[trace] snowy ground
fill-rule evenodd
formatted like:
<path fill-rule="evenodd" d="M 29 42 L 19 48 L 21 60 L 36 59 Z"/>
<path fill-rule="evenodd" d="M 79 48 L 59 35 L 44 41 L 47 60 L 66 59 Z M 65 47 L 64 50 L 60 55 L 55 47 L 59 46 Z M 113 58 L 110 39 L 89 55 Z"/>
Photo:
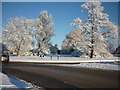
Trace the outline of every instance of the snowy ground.
<path fill-rule="evenodd" d="M 11 56 L 10 59 L 11 62 L 14 62 L 12 61 L 17 62 L 42 62 L 40 63 L 44 62 L 42 63 L 47 62 L 54 62 L 52 63 L 57 62 L 59 63 L 60 62 L 72 63 L 83 62 L 109 62 L 120 61 L 118 58 L 119 57 L 115 57 L 107 59 L 92 59 L 84 58 L 74 57 L 66 56 L 68 57 L 64 56 L 51 56 L 53 57 L 49 56 L 47 56 L 40 58 L 42 57 L 34 56 L 17 56 L 19 57 L 15 56 Z"/>
<path fill-rule="evenodd" d="M 117 63 L 111 63 L 107 62 L 109 63 L 87 63 L 73 64 L 57 64 L 60 66 L 73 67 L 79 67 L 77 68 L 82 67 L 89 68 L 100 69 L 111 70 L 120 71 L 120 62 L 119 64 Z"/>
<path fill-rule="evenodd" d="M 57 63 L 56 65 L 75 67 L 80 67 L 95 68 L 99 69 L 114 70 L 118 70 L 116 71 L 120 70 L 120 63 L 115 63 L 115 61 L 120 61 L 117 57 L 116 57 L 109 59 L 89 59 L 74 57 L 69 57 L 69 56 L 67 57 L 63 56 L 65 57 L 59 57 L 59 60 L 58 57 L 54 56 L 53 55 L 52 60 L 50 56 L 48 57 L 49 56 L 41 58 L 37 56 L 26 56 L 20 57 L 12 56 L 11 58 L 10 56 L 10 61 L 13 62 L 29 62 L 44 63 Z M 65 63 L 63 64 L 58 64 L 60 63 Z M 76 64 L 73 63 L 78 63 Z M 73 64 L 70 64 L 71 63 Z"/>
<path fill-rule="evenodd" d="M 33 86 L 29 83 L 26 83 L 22 81 L 15 79 L 11 77 L 9 77 L 6 75 L 0 72 L 0 90 L 3 88 L 21 88 L 33 90 L 39 90 L 37 88 Z"/>
<path fill-rule="evenodd" d="M 34 56 L 17 56 L 19 57 L 15 56 L 11 56 L 10 58 L 10 62 L 32 62 L 47 63 L 77 63 L 92 62 L 111 62 L 120 61 L 117 57 L 106 59 L 92 59 L 82 58 L 76 57 L 72 57 L 58 56 L 60 57 L 56 56 L 51 56 L 53 57 L 49 56 L 47 56 L 40 58 L 42 57 Z"/>

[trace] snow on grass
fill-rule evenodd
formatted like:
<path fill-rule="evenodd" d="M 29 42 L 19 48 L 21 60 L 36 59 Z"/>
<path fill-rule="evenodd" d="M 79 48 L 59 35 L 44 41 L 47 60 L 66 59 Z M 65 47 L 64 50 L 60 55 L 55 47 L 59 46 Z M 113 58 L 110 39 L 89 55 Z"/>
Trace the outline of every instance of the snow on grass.
<path fill-rule="evenodd" d="M 44 63 L 57 63 L 56 65 L 66 66 L 79 67 L 95 68 L 99 69 L 114 70 L 118 70 L 116 71 L 120 70 L 119 67 L 120 69 L 120 63 L 117 63 L 115 62 L 118 61 L 120 62 L 120 60 L 116 57 L 111 58 L 107 59 L 92 59 L 75 57 L 71 57 L 67 56 L 69 57 L 60 56 L 58 60 L 58 57 L 57 56 L 53 56 L 51 60 L 51 57 L 50 56 L 46 56 L 41 58 L 42 57 L 34 56 L 23 56 L 15 57 L 17 56 L 14 56 L 10 57 L 10 62 L 29 62 Z M 65 64 L 60 64 L 60 63 L 64 63 Z M 70 64 L 71 63 L 73 64 Z M 76 63 L 78 64 L 75 64 Z"/>
<path fill-rule="evenodd" d="M 59 64 L 59 66 L 63 66 L 72 67 L 79 67 L 77 68 L 81 67 L 90 68 L 99 69 L 112 70 L 120 71 L 120 63 L 111 63 L 107 62 L 109 63 L 87 63 L 73 64 Z"/>
<path fill-rule="evenodd" d="M 10 58 L 10 62 L 32 62 L 47 63 L 79 63 L 83 62 L 81 63 L 88 62 L 111 62 L 120 61 L 120 59 L 119 61 L 117 57 L 106 59 L 90 59 L 86 58 L 72 57 L 66 57 L 62 56 L 64 57 L 60 56 L 59 57 L 57 56 L 51 56 L 53 57 L 49 56 L 47 56 L 40 58 L 42 57 L 34 56 L 17 56 L 19 57 L 15 56 L 11 56 Z"/>
<path fill-rule="evenodd" d="M 15 79 L 11 77 L 9 77 L 6 75 L 0 72 L 0 82 L 1 80 L 0 85 L 0 90 L 3 88 L 21 88 L 30 89 L 34 89 L 36 88 L 29 83 L 25 83 L 19 80 Z"/>

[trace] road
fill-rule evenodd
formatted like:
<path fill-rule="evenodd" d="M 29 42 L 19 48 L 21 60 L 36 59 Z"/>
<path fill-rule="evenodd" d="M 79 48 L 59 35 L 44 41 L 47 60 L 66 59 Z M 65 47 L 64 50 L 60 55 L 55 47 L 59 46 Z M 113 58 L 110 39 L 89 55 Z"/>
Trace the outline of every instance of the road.
<path fill-rule="evenodd" d="M 69 67 L 65 67 L 57 66 L 49 64 L 30 63 L 10 63 L 8 64 L 3 64 L 2 67 L 3 70 L 2 71 L 8 75 L 21 79 L 25 80 L 26 81 L 41 87 L 48 88 L 82 88 L 80 89 L 87 88 L 118 88 L 119 79 L 119 72 L 115 71 L 99 70 L 93 69 Z"/>

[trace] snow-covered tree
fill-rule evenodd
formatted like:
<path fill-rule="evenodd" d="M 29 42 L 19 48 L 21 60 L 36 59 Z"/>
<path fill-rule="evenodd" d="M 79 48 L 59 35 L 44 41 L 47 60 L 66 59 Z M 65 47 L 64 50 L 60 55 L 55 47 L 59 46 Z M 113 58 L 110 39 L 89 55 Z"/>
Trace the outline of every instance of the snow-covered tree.
<path fill-rule="evenodd" d="M 65 50 L 67 54 L 72 54 L 74 56 L 79 56 L 80 55 L 85 51 L 86 45 L 83 44 L 86 44 L 85 36 L 84 35 L 85 33 L 81 31 L 83 30 L 80 24 L 80 27 L 76 28 L 79 30 L 71 30 L 71 32 L 70 33 L 66 35 L 66 38 L 63 42 L 62 46 L 62 50 Z M 71 24 L 72 25 L 75 23 L 77 23 L 82 20 L 79 19 L 79 18 L 73 21 L 75 22 Z M 76 22 L 77 21 L 78 19 L 78 22 Z"/>
<path fill-rule="evenodd" d="M 36 37 L 38 48 L 38 55 L 40 50 L 41 51 L 42 51 L 47 54 L 50 53 L 49 45 L 51 37 L 53 36 L 53 28 L 52 27 L 53 23 L 52 16 L 47 13 L 49 12 L 45 11 L 42 11 L 40 14 L 39 18 L 37 20 L 37 26 L 36 33 Z"/>
<path fill-rule="evenodd" d="M 88 50 L 85 49 L 88 47 L 87 43 L 88 45 L 88 41 L 85 37 L 86 33 L 86 29 L 89 28 L 89 25 L 86 23 L 87 25 L 85 26 L 88 26 L 87 28 L 83 27 L 83 23 L 81 19 L 80 18 L 76 18 L 78 19 L 75 19 L 73 23 L 71 23 L 71 26 L 73 26 L 75 30 L 72 30 L 67 36 L 66 34 L 66 39 L 64 40 L 62 45 L 62 49 L 70 53 L 69 54 L 71 53 L 73 56 L 77 56 L 81 55 L 83 52 L 87 52 Z M 77 55 L 78 53 L 79 55 Z"/>
<path fill-rule="evenodd" d="M 88 2 L 80 6 L 84 8 L 88 11 L 88 19 L 84 22 L 86 23 L 84 24 L 89 23 L 90 27 L 88 30 L 88 28 L 85 30 L 87 30 L 86 36 L 87 36 L 91 39 L 87 39 L 90 41 L 90 45 L 88 49 L 89 51 L 90 49 L 89 54 L 88 52 L 90 58 L 97 57 L 101 57 L 105 58 L 110 57 L 112 56 L 109 51 L 108 49 L 108 45 L 109 45 L 112 40 L 113 42 L 113 40 L 118 38 L 118 27 L 111 22 L 108 17 L 109 15 L 102 12 L 105 9 L 103 8 L 105 7 L 101 6 L 101 3 L 97 1 L 90 1 L 92 2 Z M 88 27 L 86 26 L 85 26 L 85 28 Z"/>
<path fill-rule="evenodd" d="M 87 19 L 83 21 L 78 18 L 74 20 L 74 22 L 70 25 L 75 26 L 73 27 L 77 30 L 80 30 L 80 39 L 82 39 L 76 42 L 80 42 L 79 47 L 81 49 L 78 49 L 83 51 L 81 52 L 85 52 L 84 53 L 81 57 L 99 58 L 107 58 L 112 56 L 113 55 L 109 52 L 110 50 L 109 48 L 114 45 L 111 44 L 116 40 L 117 40 L 118 36 L 118 27 L 111 22 L 108 17 L 110 15 L 103 13 L 103 11 L 104 9 L 100 2 L 96 1 L 89 1 L 91 2 L 87 2 L 84 4 L 80 6 L 84 8 L 88 11 L 88 17 Z M 66 41 L 68 41 L 67 39 Z M 74 41 L 76 41 L 75 39 Z"/>
<path fill-rule="evenodd" d="M 67 50 L 73 50 L 71 51 L 81 48 L 79 47 L 81 39 L 80 33 L 80 30 L 73 30 L 68 34 L 66 35 L 66 39 L 64 40 L 62 45 L 62 49 Z"/>
<path fill-rule="evenodd" d="M 34 27 L 34 20 L 30 19 L 27 19 L 23 17 L 18 18 L 17 16 L 16 18 L 14 18 L 10 19 L 6 25 L 5 26 L 2 33 L 3 33 L 3 38 L 2 36 L 3 43 L 5 43 L 9 48 L 10 49 L 14 49 L 16 51 L 17 55 L 17 56 L 21 54 L 26 52 L 26 51 L 31 49 L 31 45 L 33 41 L 31 40 L 33 40 L 32 37 L 32 31 Z"/>

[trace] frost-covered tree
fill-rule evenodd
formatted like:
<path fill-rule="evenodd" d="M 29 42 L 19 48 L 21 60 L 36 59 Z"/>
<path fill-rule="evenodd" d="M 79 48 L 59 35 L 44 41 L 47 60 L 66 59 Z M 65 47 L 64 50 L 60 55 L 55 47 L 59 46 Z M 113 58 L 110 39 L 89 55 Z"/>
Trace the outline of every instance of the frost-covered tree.
<path fill-rule="evenodd" d="M 118 38 L 118 27 L 115 25 L 110 21 L 109 20 L 108 16 L 110 15 L 103 13 L 104 8 L 105 7 L 101 6 L 101 3 L 97 1 L 90 1 L 92 2 L 88 2 L 80 6 L 84 8 L 88 11 L 88 18 L 85 22 L 85 25 L 87 22 L 90 26 L 89 30 L 88 28 L 85 30 L 87 30 L 86 36 L 87 36 L 91 39 L 87 39 L 90 41 L 90 45 L 88 49 L 89 51 L 90 49 L 89 54 L 88 52 L 90 58 L 97 57 L 101 57 L 105 58 L 106 57 L 110 57 L 112 56 L 109 51 L 108 48 L 108 44 L 109 46 L 110 42 L 113 42 L 113 40 Z M 88 27 L 86 26 L 85 26 L 85 28 Z"/>
<path fill-rule="evenodd" d="M 37 24 L 36 37 L 38 48 L 38 55 L 40 50 L 41 51 L 42 51 L 47 54 L 50 53 L 49 45 L 51 37 L 53 36 L 53 28 L 52 27 L 53 23 L 52 16 L 47 13 L 49 12 L 45 11 L 42 11 L 40 14 L 38 19 L 37 20 Z"/>
<path fill-rule="evenodd" d="M 84 8 L 88 11 L 88 17 L 87 19 L 83 21 L 79 19 L 80 18 L 74 20 L 74 22 L 70 25 L 75 26 L 73 27 L 77 30 L 80 30 L 80 38 L 81 40 L 76 42 L 80 42 L 79 46 L 80 50 L 82 50 L 83 53 L 84 51 L 84 55 L 80 56 L 82 57 L 99 58 L 107 58 L 112 56 L 113 55 L 109 52 L 110 50 L 109 48 L 114 45 L 111 44 L 118 38 L 118 27 L 111 22 L 108 17 L 110 15 L 103 13 L 103 11 L 104 9 L 100 2 L 96 1 L 89 1 L 91 2 L 87 2 L 84 4 L 80 6 Z"/>
<path fill-rule="evenodd" d="M 69 54 L 73 54 L 71 53 L 77 50 L 79 50 L 79 52 L 81 48 L 80 47 L 81 42 L 80 44 L 81 40 L 80 30 L 71 30 L 71 32 L 70 33 L 66 35 L 66 38 L 63 42 L 62 46 L 62 50 L 66 51 L 63 53 Z"/>
<path fill-rule="evenodd" d="M 68 34 L 66 35 L 66 39 L 64 40 L 62 45 L 62 49 L 67 50 L 71 50 L 72 51 L 78 49 L 80 49 L 80 46 L 79 48 L 81 39 L 80 30 L 73 30 Z"/>
<path fill-rule="evenodd" d="M 32 36 L 32 31 L 34 27 L 34 20 L 30 19 L 27 19 L 23 17 L 18 18 L 18 17 L 10 19 L 9 20 L 7 24 L 6 24 L 4 28 L 2 34 L 3 32 L 3 38 L 2 36 L 3 43 L 5 43 L 9 48 L 10 49 L 14 49 L 16 51 L 17 55 L 17 56 L 21 54 L 26 52 L 26 51 L 31 49 L 31 43 L 33 42 L 32 39 L 33 41 Z"/>
<path fill-rule="evenodd" d="M 75 30 L 72 30 L 67 36 L 66 34 L 66 39 L 64 40 L 62 45 L 62 49 L 65 50 L 75 56 L 79 56 L 74 53 L 76 53 L 80 55 L 83 53 L 81 52 L 84 52 L 86 47 L 85 43 L 86 44 L 85 34 L 84 27 L 82 25 L 82 20 L 81 22 L 80 18 L 76 18 L 78 19 L 75 19 L 73 23 L 71 23 L 71 26 L 75 26 L 74 27 Z"/>

